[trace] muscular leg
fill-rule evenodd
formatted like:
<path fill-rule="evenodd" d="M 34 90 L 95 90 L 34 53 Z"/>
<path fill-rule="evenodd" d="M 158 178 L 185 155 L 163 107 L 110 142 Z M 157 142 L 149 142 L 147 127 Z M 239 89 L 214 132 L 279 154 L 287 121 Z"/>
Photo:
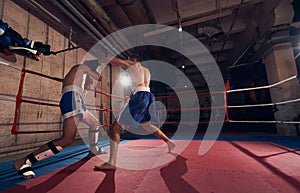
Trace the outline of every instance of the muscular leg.
<path fill-rule="evenodd" d="M 169 153 L 172 153 L 173 152 L 175 147 L 175 143 L 171 141 L 170 140 L 159 128 L 153 125 L 149 122 L 144 123 L 140 124 L 142 125 L 144 129 L 151 133 L 152 133 L 156 136 L 161 139 L 165 142 L 167 143 Z"/>
<path fill-rule="evenodd" d="M 77 129 L 77 125 L 79 122 L 79 117 L 77 116 L 75 117 L 71 117 L 64 120 L 63 125 L 63 132 L 61 137 L 50 142 L 51 143 L 52 142 L 54 146 L 59 151 L 64 148 L 71 145 L 73 142 L 76 135 Z M 53 155 L 52 151 L 49 148 L 48 144 L 45 144 L 35 151 L 27 156 L 17 160 L 13 163 L 14 168 L 18 171 L 19 171 L 22 166 L 22 165 L 27 164 L 25 165 L 30 165 L 32 164 L 28 157 L 30 155 L 33 155 L 38 161 L 43 159 L 47 157 L 49 154 L 49 156 Z M 27 176 L 30 178 L 34 177 L 34 175 L 32 176 Z"/>
<path fill-rule="evenodd" d="M 115 164 L 116 166 L 116 159 L 117 155 L 118 147 L 120 140 L 120 131 L 121 127 L 115 120 L 114 123 L 113 122 L 112 127 L 109 133 L 110 139 L 110 153 L 109 160 L 108 162 L 103 164 L 99 166 L 95 166 L 95 170 L 114 170 L 116 169 Z"/>
<path fill-rule="evenodd" d="M 114 165 L 116 164 L 116 160 L 118 148 L 118 146 L 120 142 L 120 131 L 121 127 L 115 120 L 112 126 L 111 130 L 109 134 L 111 140 L 110 141 L 110 154 L 109 163 L 113 165 Z"/>
<path fill-rule="evenodd" d="M 84 115 L 84 116 L 82 121 L 88 125 L 89 127 L 89 135 L 90 149 L 90 153 L 94 154 L 98 154 L 105 153 L 107 152 L 102 151 L 102 149 L 97 146 L 98 141 L 99 137 L 99 133 L 100 129 L 98 120 L 96 118 L 92 113 L 88 112 Z"/>

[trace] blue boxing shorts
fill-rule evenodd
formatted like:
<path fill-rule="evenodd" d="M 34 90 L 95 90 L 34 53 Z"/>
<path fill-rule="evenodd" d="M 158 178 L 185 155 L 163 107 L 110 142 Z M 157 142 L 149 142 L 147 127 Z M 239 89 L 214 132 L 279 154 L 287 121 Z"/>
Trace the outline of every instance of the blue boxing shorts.
<path fill-rule="evenodd" d="M 130 98 L 129 102 L 121 113 L 117 121 L 121 125 L 129 126 L 133 128 L 137 128 L 141 122 L 142 123 L 151 121 L 154 122 L 158 122 L 157 116 L 156 115 L 154 111 L 155 110 L 154 105 L 155 100 L 154 96 L 151 92 L 147 91 L 139 91 L 130 97 Z M 150 109 L 151 104 L 153 104 L 151 108 Z"/>
<path fill-rule="evenodd" d="M 63 88 L 62 95 L 62 97 L 60 101 L 60 108 L 63 120 L 71 117 L 79 115 L 81 121 L 83 118 L 85 112 L 86 114 L 86 108 L 84 104 L 84 102 L 82 98 L 82 88 L 79 87 L 74 85 L 70 85 Z"/>

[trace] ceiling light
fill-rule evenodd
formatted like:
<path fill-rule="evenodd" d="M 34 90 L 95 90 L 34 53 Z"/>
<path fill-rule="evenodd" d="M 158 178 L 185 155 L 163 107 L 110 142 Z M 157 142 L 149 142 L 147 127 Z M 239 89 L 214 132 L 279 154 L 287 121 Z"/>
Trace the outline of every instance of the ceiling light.
<path fill-rule="evenodd" d="M 178 12 L 178 31 L 181 32 L 182 32 L 183 28 L 182 30 L 181 19 L 181 18 Z"/>
<path fill-rule="evenodd" d="M 178 30 L 180 32 L 182 32 L 182 26 L 180 24 Z"/>

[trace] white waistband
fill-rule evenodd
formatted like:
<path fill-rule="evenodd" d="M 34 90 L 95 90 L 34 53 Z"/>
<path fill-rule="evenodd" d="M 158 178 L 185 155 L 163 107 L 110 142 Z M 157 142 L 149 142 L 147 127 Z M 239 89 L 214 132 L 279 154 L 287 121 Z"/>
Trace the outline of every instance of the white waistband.
<path fill-rule="evenodd" d="M 74 91 L 79 93 L 82 94 L 83 90 L 82 88 L 75 85 L 68 85 L 70 86 L 65 86 L 62 90 L 62 94 L 64 94 L 71 91 Z"/>
<path fill-rule="evenodd" d="M 150 92 L 150 87 L 140 86 L 136 86 L 138 87 L 134 87 L 132 90 L 132 93 L 133 95 L 140 91 L 143 91 Z"/>

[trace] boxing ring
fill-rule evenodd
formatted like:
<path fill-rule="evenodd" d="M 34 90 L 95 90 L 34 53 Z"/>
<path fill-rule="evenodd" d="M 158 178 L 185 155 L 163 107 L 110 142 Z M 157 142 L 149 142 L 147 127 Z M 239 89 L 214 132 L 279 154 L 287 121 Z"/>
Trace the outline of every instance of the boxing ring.
<path fill-rule="evenodd" d="M 0 170 L 1 192 L 109 192 L 125 193 L 132 192 L 140 193 L 155 192 L 190 192 L 224 192 L 228 193 L 237 192 L 290 192 L 300 192 L 300 148 L 299 137 L 269 136 L 248 136 L 244 134 L 238 135 L 232 134 L 220 135 L 208 153 L 200 156 L 198 152 L 199 147 L 204 141 L 202 134 L 196 133 L 185 149 L 178 155 L 174 156 L 171 162 L 152 169 L 138 170 L 131 170 L 120 168 L 115 171 L 99 172 L 93 171 L 93 167 L 103 162 L 96 157 L 87 158 L 88 148 L 84 145 L 77 145 L 65 149 L 59 154 L 38 163 L 33 167 L 38 177 L 30 180 L 21 180 L 17 174 L 11 166 L 11 162 L 0 163 Z M 206 125 L 211 122 L 209 117 L 219 115 L 210 115 L 211 106 L 213 95 L 219 95 L 223 97 L 223 106 L 215 106 L 214 109 L 225 109 L 225 116 L 214 122 L 221 122 L 233 124 L 240 123 L 259 124 L 264 123 L 269 124 L 300 124 L 300 121 L 290 120 L 239 120 L 232 117 L 230 112 L 234 109 L 270 107 L 271 108 L 282 105 L 293 105 L 300 101 L 300 98 L 262 104 L 254 104 L 234 105 L 228 104 L 230 95 L 234 93 L 246 92 L 264 89 L 270 89 L 295 79 L 296 75 L 274 84 L 257 87 L 230 90 L 228 85 L 225 91 L 213 92 L 201 92 L 194 94 L 182 93 L 181 97 L 196 96 L 200 99 L 210 99 L 206 105 L 194 108 L 168 108 L 156 109 L 157 113 L 174 114 L 184 111 L 192 112 L 199 111 L 205 116 L 194 122 L 180 122 L 185 125 Z M 26 103 L 59 108 L 58 101 L 47 102 L 29 99 L 22 96 L 23 84 L 27 74 L 43 77 L 52 81 L 62 82 L 62 79 L 23 69 L 12 67 L 21 73 L 18 92 L 15 99 L 1 96 L 1 100 L 15 101 L 15 114 L 11 131 L 13 135 L 26 134 L 61 132 L 61 122 L 57 123 L 59 129 L 43 130 L 22 130 L 20 121 L 21 105 Z M 89 90 L 91 92 L 104 97 L 105 104 L 92 106 L 87 105 L 88 109 L 97 113 L 104 127 L 109 128 L 111 121 L 111 114 L 120 111 L 111 108 L 111 98 L 124 102 L 125 98 L 96 90 Z M 121 141 L 121 146 L 131 149 L 142 149 L 146 150 L 161 145 L 162 142 L 153 136 L 125 135 Z M 167 125 L 176 126 L 179 122 L 167 119 L 163 122 L 154 123 L 163 127 Z M 164 102 L 178 96 L 157 96 L 156 100 Z M 107 143 L 102 143 L 103 149 L 109 149 Z M 185 139 L 173 140 L 178 143 Z M 138 158 L 147 161 L 148 157 Z M 173 135 L 167 130 L 163 130 L 168 134 Z"/>
<path fill-rule="evenodd" d="M 211 105 L 202 108 L 201 103 L 199 108 L 179 108 L 157 109 L 157 113 L 164 112 L 169 113 L 169 112 L 192 111 L 208 111 L 213 108 L 218 109 L 225 109 L 225 118 L 223 119 L 213 121 L 214 122 L 237 123 L 263 123 L 286 124 L 300 124 L 300 121 L 280 120 L 261 120 L 257 121 L 249 120 L 237 120 L 231 119 L 229 112 L 232 109 L 252 108 L 254 107 L 258 108 L 263 107 L 275 107 L 281 105 L 288 105 L 299 102 L 300 98 L 283 101 L 262 104 L 238 105 L 228 105 L 227 102 L 228 98 L 232 93 L 236 93 L 253 91 L 260 90 L 271 89 L 290 81 L 297 79 L 297 76 L 295 75 L 271 85 L 248 88 L 236 89 L 230 90 L 228 85 L 226 91 L 212 92 L 199 92 L 195 94 L 190 94 L 186 93 L 182 94 L 178 94 L 175 96 L 157 96 L 155 100 L 161 101 L 171 99 L 179 96 L 184 97 L 197 96 L 198 98 L 204 95 L 207 96 L 219 95 L 223 95 L 224 106 L 217 106 L 211 107 Z M 46 102 L 25 98 L 22 95 L 24 82 L 26 74 L 29 74 L 42 77 L 53 81 L 62 82 L 63 79 L 47 75 L 30 70 L 17 68 L 5 63 L 1 62 L 0 64 L 14 69 L 20 71 L 21 75 L 19 82 L 19 86 L 16 98 L 15 99 L 15 114 L 13 124 L 11 131 L 12 134 L 19 134 L 42 133 L 61 132 L 61 129 L 53 130 L 44 130 L 40 131 L 28 130 L 22 130 L 16 129 L 20 123 L 18 122 L 20 118 L 20 110 L 22 103 L 27 103 L 37 105 L 56 107 L 59 107 L 58 101 L 54 102 Z M 100 121 L 104 127 L 109 127 L 111 122 L 110 118 L 110 114 L 121 110 L 111 109 L 111 98 L 113 98 L 121 101 L 125 101 L 127 97 L 122 97 L 114 95 L 97 90 L 89 89 L 90 92 L 93 92 L 98 95 L 102 95 L 104 98 L 105 104 L 103 108 L 103 104 L 92 106 L 88 106 L 88 109 L 96 111 L 102 114 L 98 117 L 104 117 L 104 119 Z M 180 124 L 207 124 L 211 121 L 209 119 L 204 121 L 199 120 L 198 122 L 180 122 Z M 163 124 L 179 124 L 179 122 L 171 121 L 164 121 Z M 11 100 L 13 99 L 3 98 L 0 100 Z M 156 123 L 161 125 L 163 123 Z M 226 84 L 229 84 L 227 80 Z"/>

